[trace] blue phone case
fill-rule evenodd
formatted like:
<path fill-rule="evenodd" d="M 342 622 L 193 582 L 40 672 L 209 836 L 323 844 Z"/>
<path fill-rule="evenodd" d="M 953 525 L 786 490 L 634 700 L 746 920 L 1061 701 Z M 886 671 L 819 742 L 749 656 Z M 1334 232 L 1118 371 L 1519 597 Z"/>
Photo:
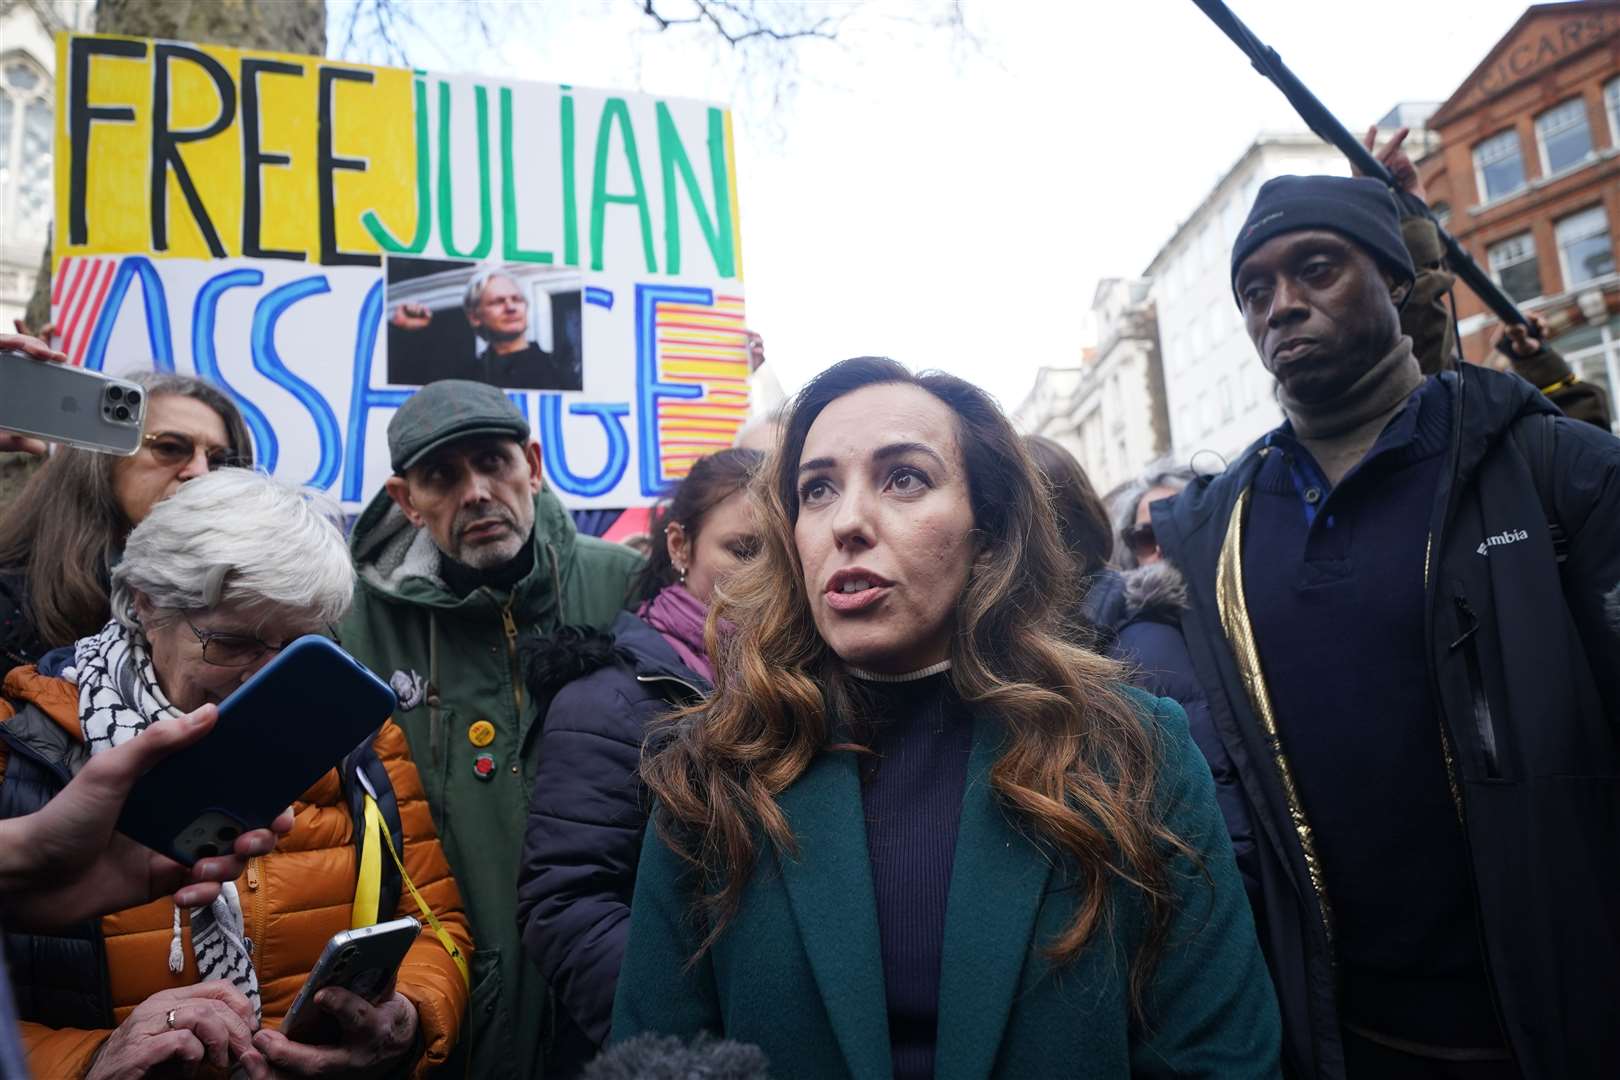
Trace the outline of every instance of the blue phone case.
<path fill-rule="evenodd" d="M 312 635 L 297 639 L 223 702 L 216 726 L 204 739 L 162 761 L 138 781 L 119 818 L 117 829 L 140 843 L 190 866 L 199 858 L 228 852 L 237 834 L 265 826 L 384 723 L 398 706 L 393 690 L 327 638 Z"/>

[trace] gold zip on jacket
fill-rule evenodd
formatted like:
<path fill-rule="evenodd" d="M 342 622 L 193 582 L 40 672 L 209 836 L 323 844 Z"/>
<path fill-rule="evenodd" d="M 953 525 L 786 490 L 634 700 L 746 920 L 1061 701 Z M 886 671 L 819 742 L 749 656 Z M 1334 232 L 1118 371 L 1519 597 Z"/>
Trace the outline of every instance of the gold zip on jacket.
<path fill-rule="evenodd" d="M 501 610 L 501 615 L 506 642 L 516 708 L 517 722 L 521 723 L 523 704 L 523 693 L 517 645 L 518 630 L 512 610 L 515 600 L 514 596 L 509 598 Z"/>
<path fill-rule="evenodd" d="M 1333 940 L 1333 920 L 1322 867 L 1311 828 L 1300 798 L 1293 772 L 1283 748 L 1267 684 L 1262 671 L 1255 636 L 1247 608 L 1242 565 L 1243 531 L 1251 491 L 1243 490 L 1232 511 L 1218 561 L 1216 591 L 1218 611 L 1224 633 L 1232 649 L 1250 703 L 1264 733 L 1287 805 L 1292 824 L 1296 832 L 1329 944 Z"/>

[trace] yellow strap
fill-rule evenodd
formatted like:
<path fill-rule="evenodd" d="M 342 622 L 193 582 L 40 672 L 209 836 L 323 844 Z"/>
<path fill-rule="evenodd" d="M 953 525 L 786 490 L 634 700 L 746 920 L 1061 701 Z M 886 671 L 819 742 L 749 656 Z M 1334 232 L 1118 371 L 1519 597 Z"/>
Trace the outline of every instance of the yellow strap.
<path fill-rule="evenodd" d="M 1549 395 L 1554 392 L 1575 384 L 1581 381 L 1578 375 L 1572 372 L 1572 373 L 1562 378 L 1547 386 L 1540 388 L 1540 392 L 1545 395 Z"/>
<path fill-rule="evenodd" d="M 420 894 L 407 871 L 393 843 L 390 833 L 383 825 L 381 815 L 374 799 L 368 792 L 365 797 L 366 809 L 366 829 L 380 834 L 400 874 L 404 884 L 439 941 L 453 960 L 466 986 L 470 989 L 470 973 L 468 964 L 460 949 Z"/>
<path fill-rule="evenodd" d="M 376 801 L 369 794 L 365 796 L 363 828 L 366 839 L 362 846 L 358 877 L 351 915 L 351 929 L 360 929 L 380 922 L 381 864 L 382 845 L 376 840 L 378 832 L 387 835 Z"/>

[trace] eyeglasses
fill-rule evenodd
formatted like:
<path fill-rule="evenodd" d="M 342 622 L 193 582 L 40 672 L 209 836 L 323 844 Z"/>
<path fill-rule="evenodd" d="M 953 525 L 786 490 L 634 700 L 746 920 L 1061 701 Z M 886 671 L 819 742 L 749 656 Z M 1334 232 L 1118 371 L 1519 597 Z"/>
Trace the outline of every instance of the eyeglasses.
<path fill-rule="evenodd" d="M 1128 548 L 1139 557 L 1157 553 L 1158 547 L 1152 523 L 1144 523 L 1123 530 L 1121 534 L 1122 539 Z"/>
<path fill-rule="evenodd" d="M 190 436 L 176 432 L 157 432 L 144 434 L 142 441 L 150 451 L 154 459 L 164 466 L 182 466 L 194 460 L 197 452 L 198 442 Z M 243 464 L 243 459 L 228 447 L 209 447 L 206 451 L 207 470 L 212 471 L 227 467 L 236 467 Z"/>
<path fill-rule="evenodd" d="M 275 643 L 266 642 L 255 636 L 208 630 L 197 627 L 188 615 L 182 614 L 182 618 L 201 644 L 203 662 L 222 667 L 244 667 L 252 664 L 269 652 L 279 652 L 296 639 Z M 334 643 L 341 644 L 336 628 L 328 625 L 325 633 Z"/>

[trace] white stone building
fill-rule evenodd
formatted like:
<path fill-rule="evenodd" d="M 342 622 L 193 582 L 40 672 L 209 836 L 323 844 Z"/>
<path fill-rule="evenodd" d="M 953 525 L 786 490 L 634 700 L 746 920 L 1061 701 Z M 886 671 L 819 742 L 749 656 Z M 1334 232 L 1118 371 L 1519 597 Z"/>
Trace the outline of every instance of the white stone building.
<path fill-rule="evenodd" d="M 52 180 L 55 32 L 90 29 L 95 5 L 84 0 L 0 0 L 0 330 L 11 331 L 14 319 L 21 316 L 31 295 L 50 229 L 54 200 Z"/>
<path fill-rule="evenodd" d="M 1141 279 L 1110 278 L 1099 282 L 1091 308 L 1098 335 L 1098 345 L 1084 354 L 1081 365 L 1071 368 L 1041 368 L 1034 389 L 1013 415 L 1021 430 L 1051 437 L 1075 454 L 1099 493 L 1107 492 L 1138 474 L 1167 451 L 1169 445 L 1163 379 L 1149 283 Z"/>

